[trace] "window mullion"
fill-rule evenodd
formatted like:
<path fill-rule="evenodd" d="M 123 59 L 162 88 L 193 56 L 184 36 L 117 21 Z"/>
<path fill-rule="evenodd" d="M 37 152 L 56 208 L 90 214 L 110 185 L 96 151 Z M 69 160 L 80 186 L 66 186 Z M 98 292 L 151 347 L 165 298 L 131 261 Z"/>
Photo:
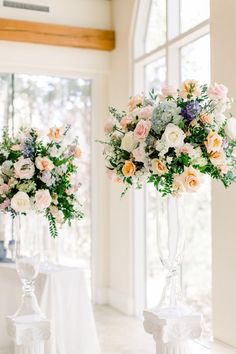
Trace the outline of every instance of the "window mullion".
<path fill-rule="evenodd" d="M 173 45 L 169 45 L 169 41 L 174 38 L 179 36 L 180 30 L 180 0 L 173 1 L 171 0 L 167 0 L 167 31 L 168 35 L 167 50 L 167 54 L 166 52 L 167 58 L 167 84 L 177 85 L 179 84 L 180 74 L 179 55 L 179 51 L 178 47 Z"/>

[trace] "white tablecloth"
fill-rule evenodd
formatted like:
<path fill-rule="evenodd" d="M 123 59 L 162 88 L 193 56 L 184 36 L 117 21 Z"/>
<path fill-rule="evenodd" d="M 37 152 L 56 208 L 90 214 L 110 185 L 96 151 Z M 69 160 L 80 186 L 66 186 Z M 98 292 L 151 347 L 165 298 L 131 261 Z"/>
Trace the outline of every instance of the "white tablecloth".
<path fill-rule="evenodd" d="M 36 284 L 36 292 L 39 303 L 42 310 L 51 321 L 51 338 L 46 345 L 45 354 L 100 354 L 99 346 L 96 331 L 92 310 L 86 287 L 83 270 L 77 268 L 73 268 L 58 266 L 51 266 L 48 268 L 40 271 Z M 7 334 L 5 316 L 14 314 L 19 305 L 21 297 L 21 284 L 13 264 L 0 263 L 0 353 L 13 354 L 11 341 Z"/>

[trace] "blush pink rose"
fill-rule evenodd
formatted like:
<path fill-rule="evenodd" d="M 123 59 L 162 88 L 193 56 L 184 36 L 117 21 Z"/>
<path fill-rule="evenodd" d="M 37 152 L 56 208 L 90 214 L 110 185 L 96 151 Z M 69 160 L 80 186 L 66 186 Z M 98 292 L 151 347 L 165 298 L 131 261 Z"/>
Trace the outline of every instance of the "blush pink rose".
<path fill-rule="evenodd" d="M 104 129 L 105 133 L 109 134 L 110 133 L 112 132 L 114 125 L 114 121 L 110 118 L 108 118 L 104 126 Z"/>
<path fill-rule="evenodd" d="M 140 118 L 145 120 L 153 118 L 152 117 L 152 116 L 154 108 L 150 105 L 147 106 L 141 109 L 139 114 Z"/>
<path fill-rule="evenodd" d="M 133 118 L 130 116 L 125 116 L 121 119 L 120 124 L 123 130 L 124 128 L 124 131 L 127 127 L 127 125 L 131 123 Z"/>
<path fill-rule="evenodd" d="M 46 189 L 41 189 L 43 190 L 38 190 L 35 194 L 35 202 L 36 208 L 40 210 L 48 208 L 50 206 L 52 199 L 50 194 L 48 190 Z"/>
<path fill-rule="evenodd" d="M 0 204 L 0 210 L 2 210 L 7 209 L 10 205 L 10 200 L 11 199 L 7 198 Z"/>
<path fill-rule="evenodd" d="M 9 188 L 8 184 L 5 184 L 5 183 L 1 185 L 0 188 L 0 195 L 5 194 L 9 191 L 10 187 Z"/>
<path fill-rule="evenodd" d="M 208 94 L 211 99 L 214 100 L 227 100 L 228 88 L 222 84 L 220 84 L 214 83 L 216 84 L 211 84 L 208 90 Z"/>
<path fill-rule="evenodd" d="M 146 159 L 145 152 L 145 150 L 143 146 L 140 146 L 134 150 L 133 151 L 132 153 L 135 160 L 135 161 L 139 162 L 143 162 L 144 163 Z"/>
<path fill-rule="evenodd" d="M 171 85 L 164 85 L 162 88 L 160 97 L 162 100 L 168 97 L 175 97 L 177 94 L 177 88 Z"/>
<path fill-rule="evenodd" d="M 140 120 L 136 127 L 134 131 L 134 137 L 138 140 L 145 140 L 149 133 L 151 127 L 151 123 L 152 122 L 141 119 L 143 120 Z"/>

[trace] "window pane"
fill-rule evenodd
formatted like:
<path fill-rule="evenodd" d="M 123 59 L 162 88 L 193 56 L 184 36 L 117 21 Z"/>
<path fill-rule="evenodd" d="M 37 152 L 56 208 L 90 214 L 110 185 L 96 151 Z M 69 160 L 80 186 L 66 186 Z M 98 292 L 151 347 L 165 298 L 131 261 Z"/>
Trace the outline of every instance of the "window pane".
<path fill-rule="evenodd" d="M 55 240 L 50 239 L 47 222 L 47 220 L 40 220 L 41 223 L 38 229 L 42 233 L 42 237 L 44 244 L 45 254 L 51 261 L 68 265 L 82 265 L 89 273 L 90 269 L 90 240 L 91 228 L 90 205 L 91 199 L 90 194 L 91 176 L 90 163 L 91 115 L 91 81 L 80 79 L 70 79 L 45 76 L 23 75 L 14 75 L 14 131 L 16 132 L 21 125 L 31 125 L 40 129 L 46 135 L 49 126 L 57 125 L 61 126 L 70 124 L 72 128 L 69 132 L 66 138 L 69 142 L 78 134 L 81 148 L 83 152 L 83 158 L 80 162 L 80 179 L 82 183 L 80 190 L 80 200 L 84 204 L 85 218 L 79 221 L 73 221 L 71 228 L 64 226 L 59 231 L 60 237 Z M 35 223 L 39 221 L 37 217 L 28 228 L 27 236 L 30 236 L 30 227 L 35 227 Z M 1 84 L 0 97 L 4 97 L 5 88 Z M 8 220 L 7 233 L 9 238 L 11 232 Z M 0 75 L 0 82 L 4 79 L 5 75 Z M 10 74 L 8 80 L 12 81 Z"/>
<path fill-rule="evenodd" d="M 152 0 L 147 28 L 145 44 L 145 48 L 146 52 L 148 52 L 154 49 L 163 44 L 166 40 L 166 0 Z"/>
<path fill-rule="evenodd" d="M 146 186 L 146 304 L 148 308 L 153 308 L 151 307 L 156 306 L 160 298 L 163 286 L 165 281 L 163 269 L 159 258 L 156 241 L 156 221 L 157 199 L 158 195 L 156 190 L 152 184 Z M 145 70 L 145 91 L 147 92 L 151 89 L 159 90 L 166 80 L 166 64 L 165 57 L 163 57 L 151 63 L 146 65 Z"/>
<path fill-rule="evenodd" d="M 210 83 L 210 35 L 206 35 L 187 45 L 182 47 L 180 52 L 181 60 L 181 77 L 182 81 L 186 79 L 195 79 L 202 83 Z"/>
<path fill-rule="evenodd" d="M 154 88 L 155 90 L 159 90 L 166 80 L 166 68 L 165 57 L 163 57 L 145 66 L 145 90 L 146 92 L 150 91 L 150 89 Z"/>
<path fill-rule="evenodd" d="M 181 0 L 180 4 L 181 6 L 181 15 L 180 13 L 181 21 L 181 30 L 182 32 L 186 31 L 202 22 L 210 17 L 210 0 Z"/>

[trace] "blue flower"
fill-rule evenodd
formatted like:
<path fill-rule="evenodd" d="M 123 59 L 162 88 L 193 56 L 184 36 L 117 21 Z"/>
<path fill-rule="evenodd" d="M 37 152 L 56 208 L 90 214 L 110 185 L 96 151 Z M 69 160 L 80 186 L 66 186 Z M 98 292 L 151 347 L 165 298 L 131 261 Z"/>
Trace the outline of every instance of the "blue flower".
<path fill-rule="evenodd" d="M 180 113 L 185 119 L 188 123 L 191 123 L 200 113 L 202 109 L 198 101 L 191 101 L 187 103 L 185 107 L 181 109 L 181 113 Z"/>
<path fill-rule="evenodd" d="M 35 146 L 34 148 L 32 139 L 29 139 L 29 138 L 24 141 L 23 152 L 24 159 L 25 158 L 33 158 L 35 154 Z"/>

